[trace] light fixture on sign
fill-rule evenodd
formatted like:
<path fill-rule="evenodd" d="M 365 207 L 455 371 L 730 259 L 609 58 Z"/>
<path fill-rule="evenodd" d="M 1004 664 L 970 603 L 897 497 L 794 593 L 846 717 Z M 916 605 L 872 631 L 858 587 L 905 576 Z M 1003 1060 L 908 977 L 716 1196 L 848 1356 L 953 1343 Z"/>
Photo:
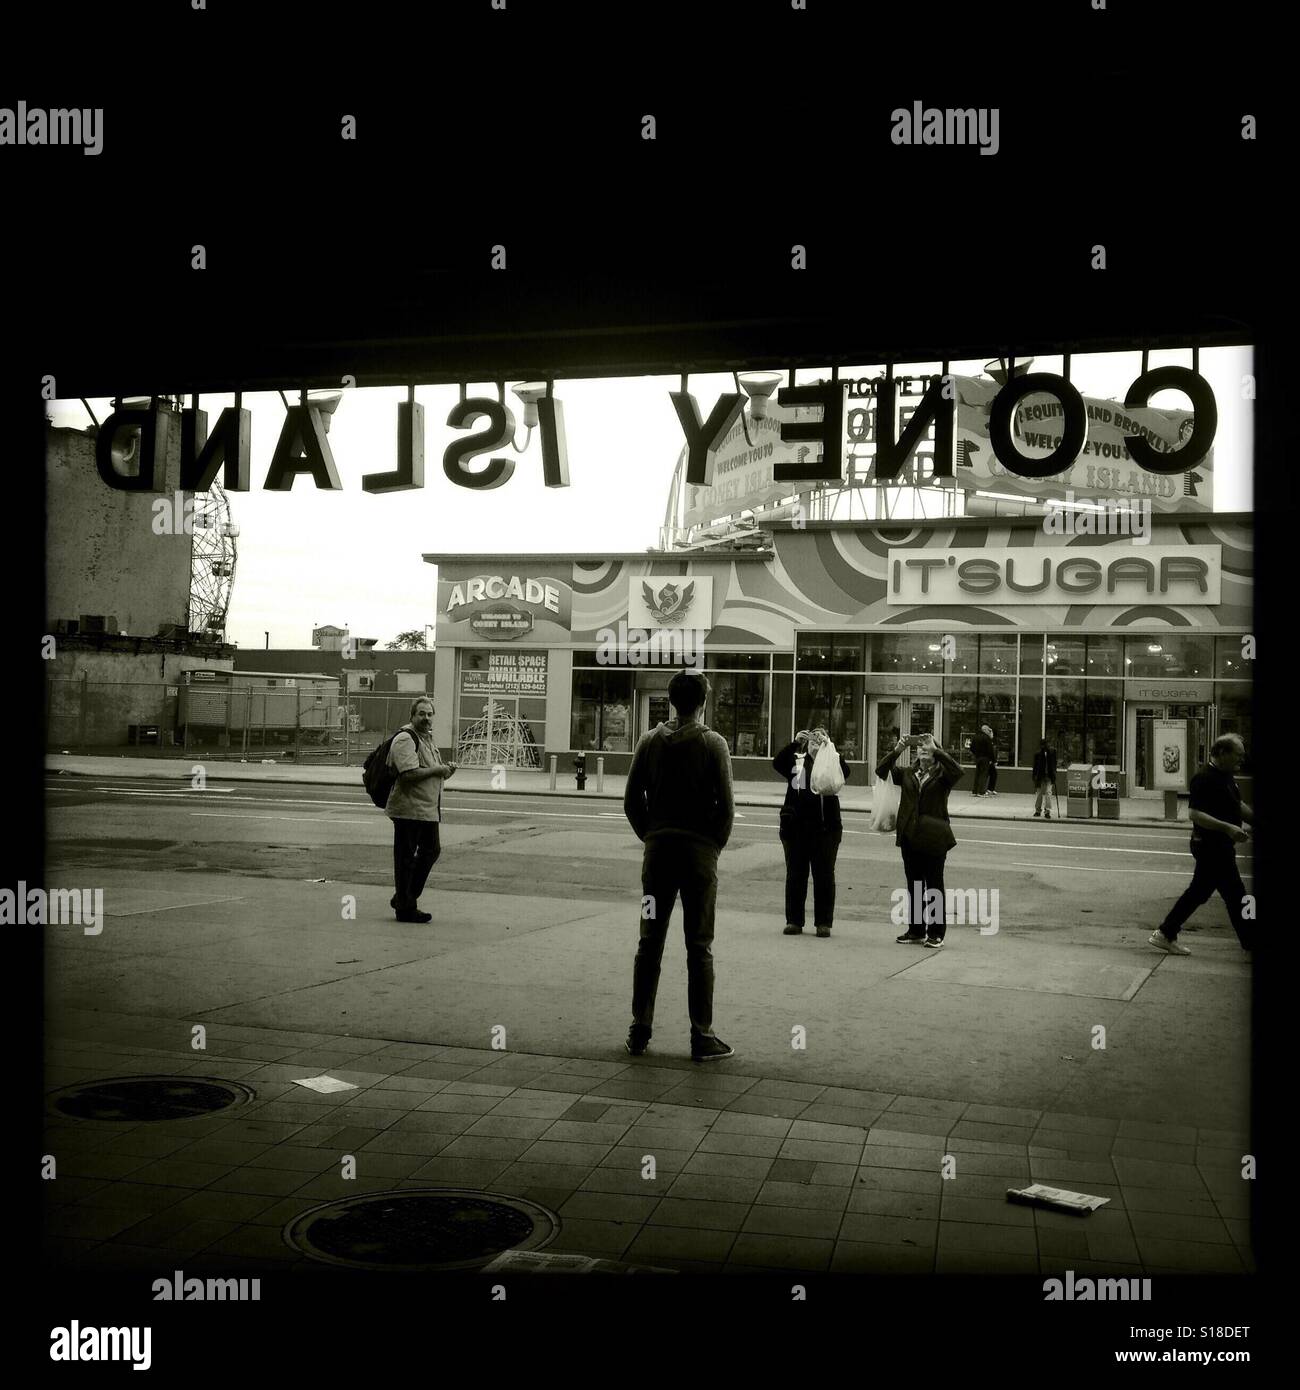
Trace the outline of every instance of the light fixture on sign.
<path fill-rule="evenodd" d="M 781 373 L 772 372 L 750 372 L 737 377 L 739 384 L 749 397 L 749 415 L 752 420 L 766 419 L 768 400 L 782 381 Z"/>
<path fill-rule="evenodd" d="M 1010 372 L 1008 372 L 1008 359 L 1002 358 L 995 359 L 985 364 L 983 369 L 985 374 L 1000 385 L 1005 385 L 1009 377 L 1017 377 L 1025 375 L 1029 370 L 1035 360 L 1032 356 L 1024 358 L 1013 358 Z"/>
<path fill-rule="evenodd" d="M 546 394 L 547 386 L 545 382 L 527 382 L 512 386 L 512 391 L 524 405 L 523 422 L 526 428 L 525 445 L 521 448 L 512 438 L 512 445 L 516 452 L 525 452 L 529 446 L 532 431 L 539 423 L 538 401 Z"/>

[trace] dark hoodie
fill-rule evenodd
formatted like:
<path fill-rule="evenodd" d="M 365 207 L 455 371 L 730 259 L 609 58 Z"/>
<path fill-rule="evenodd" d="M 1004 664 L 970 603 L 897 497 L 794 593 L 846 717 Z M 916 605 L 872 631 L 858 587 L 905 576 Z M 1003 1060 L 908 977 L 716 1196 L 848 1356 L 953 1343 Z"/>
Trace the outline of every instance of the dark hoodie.
<path fill-rule="evenodd" d="M 661 836 L 683 836 L 723 848 L 729 839 L 734 819 L 730 756 L 725 740 L 696 719 L 685 723 L 676 719 L 659 725 L 640 738 L 627 779 L 624 803 L 625 815 L 641 841 Z"/>

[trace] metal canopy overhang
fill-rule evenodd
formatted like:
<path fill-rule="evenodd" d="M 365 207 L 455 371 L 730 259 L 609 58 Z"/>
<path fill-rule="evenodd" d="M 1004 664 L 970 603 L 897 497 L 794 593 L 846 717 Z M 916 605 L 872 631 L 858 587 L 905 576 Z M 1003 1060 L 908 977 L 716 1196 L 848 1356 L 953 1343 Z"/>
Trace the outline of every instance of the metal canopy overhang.
<path fill-rule="evenodd" d="M 512 280 L 511 292 L 432 277 L 412 281 L 400 295 L 392 289 L 366 296 L 357 285 L 327 296 L 256 292 L 252 282 L 183 299 L 146 298 L 135 315 L 98 320 L 94 314 L 47 344 L 61 398 L 246 391 L 335 386 L 349 374 L 359 387 L 695 373 L 985 359 L 995 356 L 1201 348 L 1253 343 L 1256 331 L 1244 316 L 1189 310 L 1185 299 L 1166 308 L 1155 296 L 1076 309 L 1053 302 L 998 308 L 996 295 L 983 307 L 880 303 L 825 280 L 797 293 L 759 285 L 743 291 L 638 286 L 596 294 L 589 287 Z"/>

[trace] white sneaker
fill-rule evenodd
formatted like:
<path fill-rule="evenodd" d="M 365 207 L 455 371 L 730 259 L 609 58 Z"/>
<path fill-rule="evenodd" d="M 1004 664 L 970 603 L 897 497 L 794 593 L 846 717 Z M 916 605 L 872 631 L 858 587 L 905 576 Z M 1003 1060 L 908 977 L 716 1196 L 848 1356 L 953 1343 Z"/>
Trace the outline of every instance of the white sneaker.
<path fill-rule="evenodd" d="M 1192 953 L 1176 941 L 1171 941 L 1157 928 L 1148 939 L 1148 944 L 1171 954 L 1188 956 Z"/>

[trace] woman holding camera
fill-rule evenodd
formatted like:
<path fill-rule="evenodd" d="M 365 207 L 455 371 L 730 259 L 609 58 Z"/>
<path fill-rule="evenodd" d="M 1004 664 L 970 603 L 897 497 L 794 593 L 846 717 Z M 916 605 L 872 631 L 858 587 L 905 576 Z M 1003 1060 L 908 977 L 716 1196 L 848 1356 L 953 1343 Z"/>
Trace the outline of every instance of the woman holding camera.
<path fill-rule="evenodd" d="M 944 883 L 944 865 L 947 852 L 956 845 L 948 814 L 948 794 L 964 773 L 956 761 L 935 742 L 932 734 L 903 737 L 875 771 L 878 778 L 888 777 L 900 787 L 900 802 L 897 817 L 896 842 L 901 851 L 908 895 L 908 930 L 896 939 L 899 943 L 918 943 L 930 948 L 942 947 L 946 933 Z M 915 747 L 918 757 L 917 767 L 899 769 L 894 764 L 908 746 Z"/>
<path fill-rule="evenodd" d="M 780 836 L 786 863 L 785 909 L 787 923 L 782 934 L 793 935 L 803 933 L 809 872 L 813 880 L 814 922 L 819 939 L 831 936 L 835 898 L 835 863 L 842 837 L 842 822 L 838 795 L 815 793 L 811 787 L 811 774 L 818 752 L 831 740 L 824 726 L 798 732 L 794 741 L 774 757 L 773 768 L 789 782 L 780 817 Z M 842 756 L 838 758 L 842 776 L 847 780 L 851 770 Z"/>

